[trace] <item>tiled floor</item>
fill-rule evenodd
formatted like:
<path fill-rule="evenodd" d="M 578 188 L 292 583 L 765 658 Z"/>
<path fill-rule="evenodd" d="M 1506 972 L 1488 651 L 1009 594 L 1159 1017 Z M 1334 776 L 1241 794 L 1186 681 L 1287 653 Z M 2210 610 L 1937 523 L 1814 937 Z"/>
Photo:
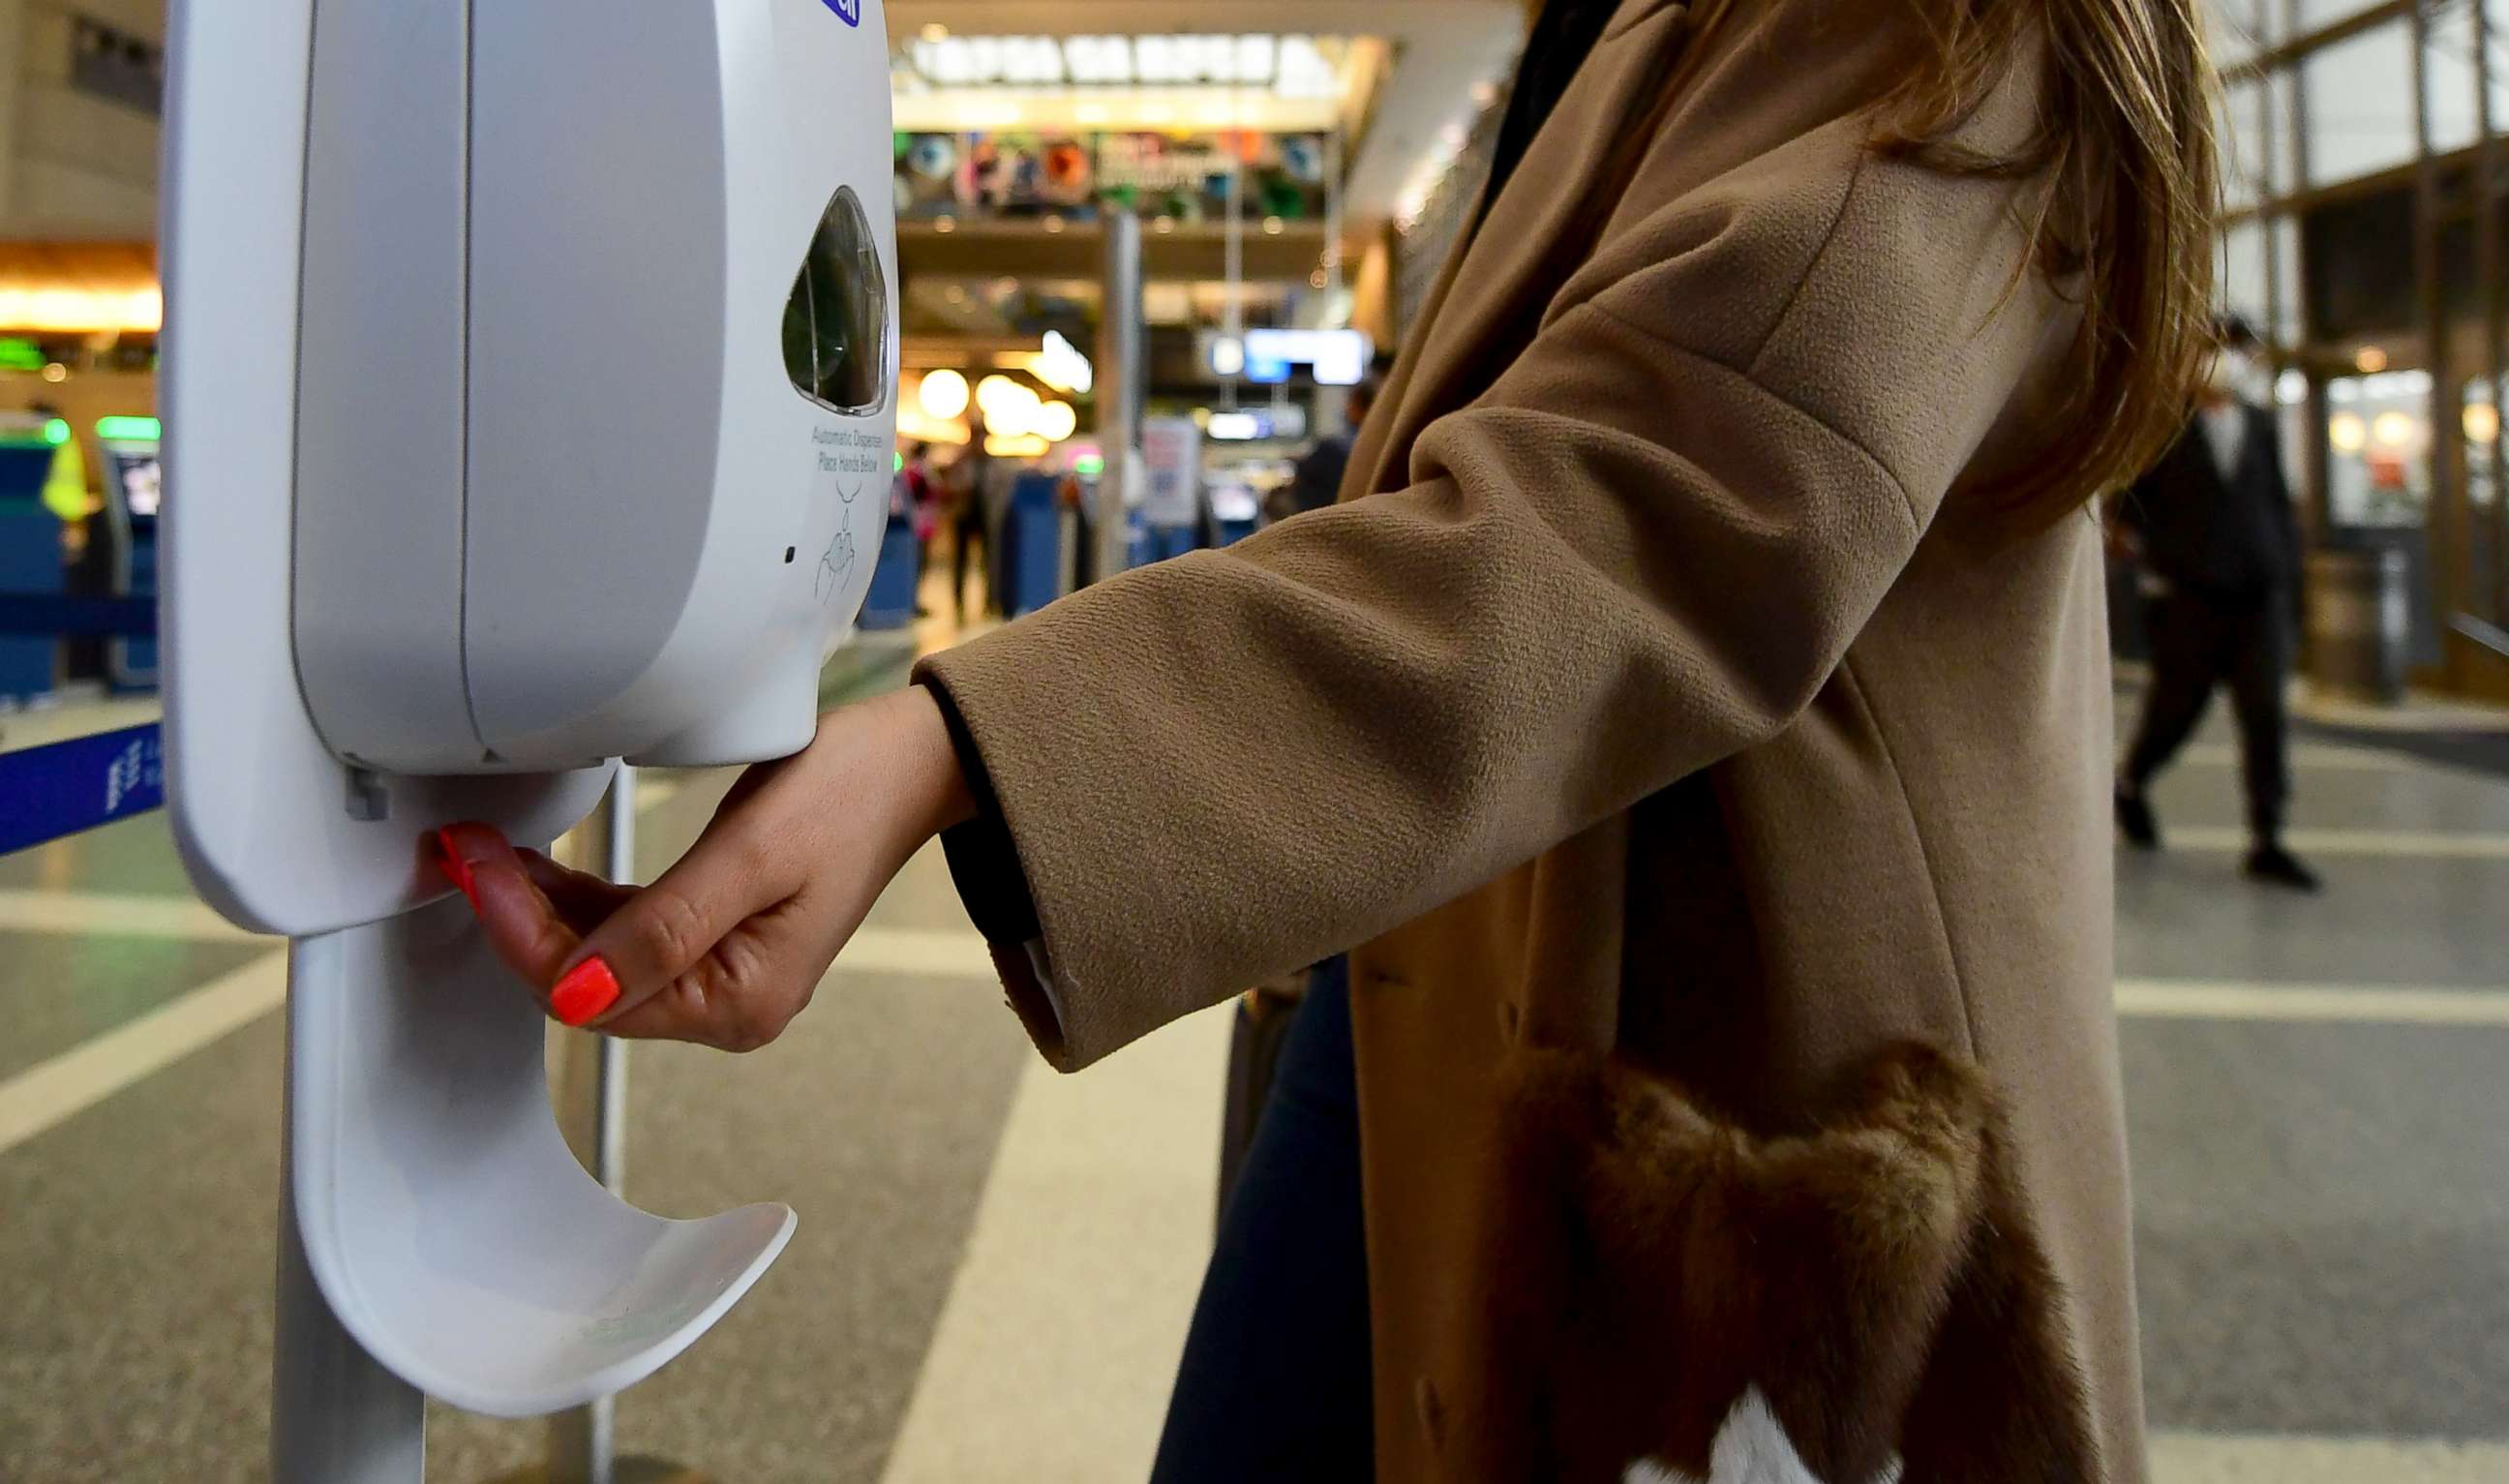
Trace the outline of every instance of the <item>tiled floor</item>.
<path fill-rule="evenodd" d="M 2299 812 L 2331 888 L 2315 900 L 2264 894 L 2238 878 L 2234 757 L 2219 721 L 2157 792 L 2166 823 L 2193 848 L 2119 862 L 2120 958 L 2151 1406 L 2162 1484 L 2509 1481 L 2509 780 L 2349 745 L 2301 749 Z M 1003 1011 L 935 853 L 913 862 L 809 1012 L 780 1044 L 749 1058 L 646 1046 L 634 1050 L 628 1188 L 641 1205 L 678 1215 L 776 1197 L 800 1209 L 800 1235 L 755 1293 L 690 1354 L 619 1401 L 621 1444 L 740 1481 L 1115 1481 L 1142 1477 L 1208 1231 L 1224 1024 L 1207 1016 L 1168 1030 L 1077 1080 L 1046 1073 Z M 281 1027 L 250 998 L 241 1027 L 189 1044 L 180 1017 L 207 986 L 267 984 L 266 951 L 188 908 L 162 819 L 149 818 L 0 862 L 0 1480 L 13 1484 L 259 1479 L 266 1400 Z M 431 1430 L 430 1480 L 472 1484 L 535 1459 L 541 1428 L 438 1412 Z M 649 873 L 695 834 L 729 777 L 648 777 L 639 856 Z M 832 670 L 838 691 L 896 684 L 906 651 L 871 646 Z M 76 1086 L 78 1106 L 12 1124 L 12 1092 Z M 116 1083 L 96 1063 L 144 1053 L 143 1071 Z"/>

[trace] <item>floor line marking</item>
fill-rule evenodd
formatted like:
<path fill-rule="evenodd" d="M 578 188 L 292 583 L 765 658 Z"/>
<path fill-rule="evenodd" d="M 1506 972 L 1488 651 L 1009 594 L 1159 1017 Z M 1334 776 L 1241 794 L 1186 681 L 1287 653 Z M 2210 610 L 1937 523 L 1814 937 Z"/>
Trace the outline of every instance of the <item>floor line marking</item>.
<path fill-rule="evenodd" d="M 0 1154 L 283 1005 L 286 983 L 284 952 L 272 951 L 0 1083 Z M 990 980 L 995 972 L 982 938 L 964 931 L 870 928 L 858 932 L 836 961 L 840 971 Z M 127 903 L 48 893 L 23 893 L 54 906 L 68 900 L 98 910 L 126 907 Z M 170 899 L 137 899 L 156 909 L 189 905 L 223 928 L 206 908 Z M 158 910 L 150 920 L 165 928 L 172 914 Z M 241 940 L 245 936 L 228 927 L 225 934 Z"/>
<path fill-rule="evenodd" d="M 114 894 L 0 887 L 0 931 L 213 941 L 248 942 L 260 937 L 234 926 L 202 902 L 187 896 Z"/>
<path fill-rule="evenodd" d="M 1061 1077 L 1031 1057 L 1024 1069 L 955 1275 L 881 1476 L 882 1484 L 947 1484 L 1142 1477 L 1149 1473 L 1180 1351 L 1212 1240 L 1222 1085 L 1233 1013 L 1225 1005 L 1171 1024 L 1079 1077 Z"/>
<path fill-rule="evenodd" d="M 977 934 L 964 930 L 865 928 L 857 931 L 835 961 L 837 971 L 993 979 L 997 973 L 987 943 Z"/>
<path fill-rule="evenodd" d="M 2295 768 L 2311 769 L 2432 774 L 2446 776 L 2455 771 L 2408 754 L 2357 746 L 2303 743 L 2291 747 L 2290 760 Z M 2239 747 L 2229 744 L 2193 744 L 2183 749 L 2171 762 L 2196 766 L 2234 767 L 2241 764 L 2242 756 Z"/>
<path fill-rule="evenodd" d="M 2116 1011 L 2122 1019 L 2183 1019 L 2259 1021 L 2509 1027 L 2509 990 L 2476 987 L 2395 986 L 2120 979 L 2116 985 Z"/>
<path fill-rule="evenodd" d="M 2340 829 L 2291 829 L 2284 834 L 2287 847 L 2302 856 L 2509 860 L 2509 834 Z M 2164 826 L 2163 842 L 2168 847 L 2198 851 L 2246 853 L 2252 843 L 2245 828 L 2211 826 Z"/>
<path fill-rule="evenodd" d="M 284 1003 L 284 955 L 273 951 L 123 1024 L 0 1083 L 0 1152 L 13 1147 L 259 1018 Z M 2123 979 L 2116 984 L 2116 1010 L 2121 1019 L 2453 1026 L 2509 1028 L 2509 988 L 2314 984 L 2191 980 Z M 839 971 L 985 979 L 994 973 L 987 946 L 976 934 L 955 930 L 868 928 L 857 933 L 836 961 Z"/>
<path fill-rule="evenodd" d="M 211 980 L 199 987 L 0 1083 L 0 1154 L 5 1152 L 267 1014 L 284 1001 L 285 954 L 273 951 Z"/>
<path fill-rule="evenodd" d="M 2153 1484 L 2494 1484 L 2509 1476 L 2509 1445 L 2494 1441 L 2462 1441 L 2306 1435 L 2221 1434 L 2172 1429 L 2153 1431 L 2151 1444 Z"/>

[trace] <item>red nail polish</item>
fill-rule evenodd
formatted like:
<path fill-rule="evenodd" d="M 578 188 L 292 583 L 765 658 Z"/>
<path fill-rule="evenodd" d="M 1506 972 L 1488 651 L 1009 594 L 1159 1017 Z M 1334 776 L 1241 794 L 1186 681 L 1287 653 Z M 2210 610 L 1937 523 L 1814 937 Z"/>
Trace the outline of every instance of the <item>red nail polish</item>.
<path fill-rule="evenodd" d="M 596 956 L 580 962 L 561 977 L 551 989 L 550 1009 L 562 1022 L 573 1027 L 582 1027 L 609 1009 L 619 998 L 620 988 L 615 975 L 605 961 Z"/>
<path fill-rule="evenodd" d="M 470 867 L 456 848 L 449 829 L 440 828 L 435 833 L 440 868 L 468 900 L 475 912 L 481 907 Z"/>

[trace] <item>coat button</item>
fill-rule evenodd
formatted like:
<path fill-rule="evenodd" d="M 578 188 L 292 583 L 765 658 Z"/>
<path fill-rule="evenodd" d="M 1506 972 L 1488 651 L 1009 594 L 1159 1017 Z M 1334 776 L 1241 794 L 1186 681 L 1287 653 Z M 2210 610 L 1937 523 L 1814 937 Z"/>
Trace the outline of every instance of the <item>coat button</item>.
<path fill-rule="evenodd" d="M 1434 1449 L 1442 1445 L 1444 1420 L 1443 1405 L 1430 1378 L 1422 1377 L 1416 1381 L 1414 1392 L 1415 1406 L 1423 1434 Z"/>

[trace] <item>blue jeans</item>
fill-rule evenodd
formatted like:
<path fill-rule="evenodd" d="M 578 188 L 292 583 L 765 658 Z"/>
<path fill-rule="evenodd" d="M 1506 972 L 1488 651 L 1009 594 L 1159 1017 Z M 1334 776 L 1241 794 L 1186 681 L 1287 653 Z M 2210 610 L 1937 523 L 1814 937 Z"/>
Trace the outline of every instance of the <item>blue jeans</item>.
<path fill-rule="evenodd" d="M 1357 1101 L 1346 958 L 1319 965 L 1288 1034 L 1269 1097 L 1224 1214 L 1189 1330 L 1151 1484 L 1276 1484 L 1280 1481 L 1364 1480 L 1372 1477 L 1372 1393 Z"/>

